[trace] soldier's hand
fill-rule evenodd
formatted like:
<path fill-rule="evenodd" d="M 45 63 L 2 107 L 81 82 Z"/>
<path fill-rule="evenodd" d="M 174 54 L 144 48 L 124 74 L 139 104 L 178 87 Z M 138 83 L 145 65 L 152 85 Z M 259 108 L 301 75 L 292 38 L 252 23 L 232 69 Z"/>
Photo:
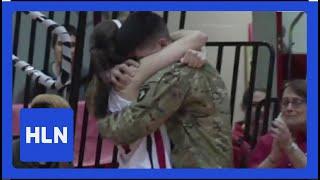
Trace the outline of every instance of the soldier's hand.
<path fill-rule="evenodd" d="M 111 82 L 114 88 L 119 91 L 124 89 L 127 85 L 131 83 L 132 79 L 135 75 L 138 69 L 139 65 L 140 64 L 135 61 L 131 60 L 128 60 L 123 63 L 118 65 L 117 65 L 110 70 L 103 72 L 102 72 L 101 76 L 104 83 L 109 83 Z"/>
<path fill-rule="evenodd" d="M 207 64 L 206 56 L 203 52 L 197 51 L 190 49 L 189 49 L 181 59 L 180 62 L 189 66 L 189 67 L 196 68 L 201 68 L 206 62 Z"/>

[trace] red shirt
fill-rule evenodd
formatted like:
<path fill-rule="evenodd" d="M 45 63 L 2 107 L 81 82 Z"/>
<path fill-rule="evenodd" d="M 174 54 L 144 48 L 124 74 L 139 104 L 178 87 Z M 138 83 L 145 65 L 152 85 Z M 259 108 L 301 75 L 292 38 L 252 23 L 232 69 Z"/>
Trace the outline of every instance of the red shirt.
<path fill-rule="evenodd" d="M 244 122 L 240 121 L 242 122 L 236 122 L 233 130 L 232 135 L 240 138 L 241 136 L 243 139 L 244 135 Z"/>
<path fill-rule="evenodd" d="M 233 153 L 233 159 L 234 167 L 237 168 L 242 168 L 247 167 L 247 162 L 250 151 L 250 145 L 244 140 L 243 133 L 244 133 L 243 128 L 243 122 L 237 122 L 233 130 L 232 135 Z"/>
<path fill-rule="evenodd" d="M 272 148 L 273 137 L 272 137 L 270 132 L 259 139 L 257 144 L 251 154 L 250 159 L 248 163 L 250 168 L 251 167 L 257 167 L 260 163 L 264 161 L 270 153 Z M 286 154 L 282 153 L 281 159 L 277 162 L 277 168 L 293 168 L 293 167 L 288 158 Z M 306 153 L 306 135 L 305 133 L 301 133 L 296 137 L 296 141 L 295 142 L 304 153 Z"/>

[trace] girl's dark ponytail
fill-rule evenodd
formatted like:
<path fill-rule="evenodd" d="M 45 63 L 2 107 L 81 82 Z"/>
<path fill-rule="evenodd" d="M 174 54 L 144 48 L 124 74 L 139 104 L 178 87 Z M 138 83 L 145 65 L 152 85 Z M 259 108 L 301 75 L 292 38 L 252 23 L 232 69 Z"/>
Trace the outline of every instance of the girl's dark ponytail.
<path fill-rule="evenodd" d="M 90 51 L 91 59 L 91 63 L 93 67 L 93 77 L 89 85 L 86 95 L 86 101 L 88 106 L 89 113 L 93 114 L 96 118 L 100 118 L 104 117 L 107 113 L 108 105 L 108 99 L 112 84 L 102 81 L 101 74 L 105 73 L 111 70 L 115 65 L 123 63 L 125 59 L 115 54 L 115 38 L 118 28 L 114 22 L 110 21 L 103 21 L 96 26 L 91 36 L 90 42 L 91 46 Z"/>

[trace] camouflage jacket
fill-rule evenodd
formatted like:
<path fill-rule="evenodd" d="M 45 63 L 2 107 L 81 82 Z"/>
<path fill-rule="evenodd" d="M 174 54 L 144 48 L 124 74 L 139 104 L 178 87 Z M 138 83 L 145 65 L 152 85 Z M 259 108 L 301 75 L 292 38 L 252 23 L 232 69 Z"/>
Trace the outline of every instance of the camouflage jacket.
<path fill-rule="evenodd" d="M 213 67 L 208 64 L 200 69 L 193 69 L 177 63 L 159 72 L 147 81 L 141 89 L 137 102 L 119 112 L 108 115 L 104 118 L 99 119 L 98 123 L 100 134 L 104 137 L 111 138 L 116 144 L 129 144 L 151 133 L 165 123 L 172 144 L 171 159 L 174 168 L 224 168 L 231 167 L 232 160 L 231 130 L 229 104 L 229 97 L 225 85 L 217 71 Z"/>

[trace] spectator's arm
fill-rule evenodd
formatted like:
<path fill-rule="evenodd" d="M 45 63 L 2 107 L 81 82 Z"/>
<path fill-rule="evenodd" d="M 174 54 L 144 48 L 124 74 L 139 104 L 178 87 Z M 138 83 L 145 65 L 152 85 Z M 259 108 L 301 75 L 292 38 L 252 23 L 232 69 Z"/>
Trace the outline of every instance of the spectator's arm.
<path fill-rule="evenodd" d="M 293 142 L 285 149 L 287 155 L 289 159 L 289 160 L 295 168 L 302 168 L 306 167 L 307 159 L 307 158 L 304 152 Z"/>

